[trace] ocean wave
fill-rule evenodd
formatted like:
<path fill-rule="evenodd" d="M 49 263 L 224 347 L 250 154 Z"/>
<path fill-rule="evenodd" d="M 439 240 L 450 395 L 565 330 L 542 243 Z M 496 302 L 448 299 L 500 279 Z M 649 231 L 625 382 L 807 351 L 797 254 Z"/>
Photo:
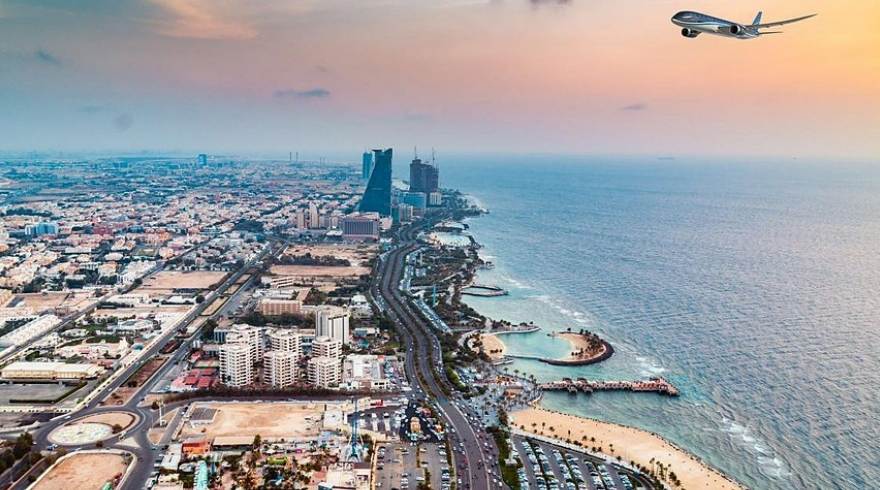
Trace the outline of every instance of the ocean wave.
<path fill-rule="evenodd" d="M 767 442 L 754 433 L 748 426 L 736 422 L 722 415 L 722 425 L 721 430 L 727 434 L 734 445 L 743 448 L 748 452 L 754 455 L 758 470 L 766 477 L 776 479 L 788 479 L 792 474 L 783 460 L 779 458 Z"/>
<path fill-rule="evenodd" d="M 639 365 L 640 369 L 640 375 L 644 377 L 654 377 L 659 376 L 668 371 L 666 367 L 660 366 L 659 362 L 651 358 L 643 356 L 636 356 L 635 358 Z"/>

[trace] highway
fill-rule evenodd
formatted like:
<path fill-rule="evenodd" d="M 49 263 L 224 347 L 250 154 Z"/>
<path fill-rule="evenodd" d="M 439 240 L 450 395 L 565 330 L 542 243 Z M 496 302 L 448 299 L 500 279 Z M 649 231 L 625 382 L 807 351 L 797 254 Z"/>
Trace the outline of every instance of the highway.
<path fill-rule="evenodd" d="M 500 479 L 494 483 L 489 470 L 496 465 L 495 452 L 492 440 L 481 428 L 474 429 L 458 407 L 454 399 L 447 397 L 442 386 L 449 392 L 453 390 L 442 368 L 440 342 L 425 320 L 416 313 L 398 287 L 404 271 L 406 256 L 418 248 L 415 238 L 420 228 L 409 227 L 399 231 L 397 246 L 380 260 L 371 290 L 372 295 L 380 309 L 386 311 L 397 326 L 407 352 L 405 370 L 418 398 L 433 402 L 445 420 L 455 447 L 452 451 L 456 458 L 457 477 L 463 480 L 458 488 L 479 490 L 501 487 Z"/>

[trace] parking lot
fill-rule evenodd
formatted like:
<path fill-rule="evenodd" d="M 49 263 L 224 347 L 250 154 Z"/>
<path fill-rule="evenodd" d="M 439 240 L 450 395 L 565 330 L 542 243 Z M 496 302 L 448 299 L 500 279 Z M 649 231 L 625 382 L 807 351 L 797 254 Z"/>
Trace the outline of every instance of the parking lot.
<path fill-rule="evenodd" d="M 376 488 L 405 490 L 418 488 L 418 478 L 423 478 L 423 472 L 417 465 L 417 448 L 409 443 L 390 443 L 377 445 Z"/>
<path fill-rule="evenodd" d="M 610 462 L 581 453 L 569 450 L 547 443 L 518 436 L 512 437 L 515 453 L 523 463 L 523 467 L 519 473 L 522 490 L 633 490 L 639 488 L 652 488 L 646 479 L 636 476 L 630 471 Z"/>

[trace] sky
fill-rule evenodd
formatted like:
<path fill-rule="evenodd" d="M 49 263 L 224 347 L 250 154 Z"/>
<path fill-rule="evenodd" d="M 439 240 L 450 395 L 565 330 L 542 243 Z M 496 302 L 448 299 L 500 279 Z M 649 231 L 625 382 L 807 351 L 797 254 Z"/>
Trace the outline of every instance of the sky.
<path fill-rule="evenodd" d="M 280 1 L 258 0 L 0 0 L 0 151 L 195 151 L 215 154 L 257 152 L 354 153 L 373 147 L 430 148 L 453 152 L 815 157 L 875 160 L 880 153 L 880 2 L 864 0 L 667 1 L 663 0 L 320 0 Z M 747 24 L 762 9 L 765 22 L 818 13 L 818 17 L 780 28 L 786 33 L 745 41 L 702 35 L 695 39 L 684 38 L 669 19 L 678 10 L 696 10 Z"/>

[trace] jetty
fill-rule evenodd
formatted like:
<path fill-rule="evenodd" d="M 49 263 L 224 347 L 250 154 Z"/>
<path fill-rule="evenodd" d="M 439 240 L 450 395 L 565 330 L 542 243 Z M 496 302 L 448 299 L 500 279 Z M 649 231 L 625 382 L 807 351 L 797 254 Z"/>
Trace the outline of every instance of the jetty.
<path fill-rule="evenodd" d="M 461 290 L 461 294 L 465 295 L 481 297 L 495 297 L 509 295 L 508 291 L 497 286 L 478 284 L 471 284 Z"/>
<path fill-rule="evenodd" d="M 570 379 L 572 378 L 563 378 L 562 380 L 539 384 L 539 388 L 546 391 L 566 391 L 570 393 L 580 393 L 590 394 L 596 391 L 621 391 L 644 392 L 654 392 L 660 394 L 674 397 L 679 395 L 678 389 L 670 382 L 664 378 L 660 377 L 652 377 L 647 380 L 633 381 L 591 381 L 584 378 Z"/>

